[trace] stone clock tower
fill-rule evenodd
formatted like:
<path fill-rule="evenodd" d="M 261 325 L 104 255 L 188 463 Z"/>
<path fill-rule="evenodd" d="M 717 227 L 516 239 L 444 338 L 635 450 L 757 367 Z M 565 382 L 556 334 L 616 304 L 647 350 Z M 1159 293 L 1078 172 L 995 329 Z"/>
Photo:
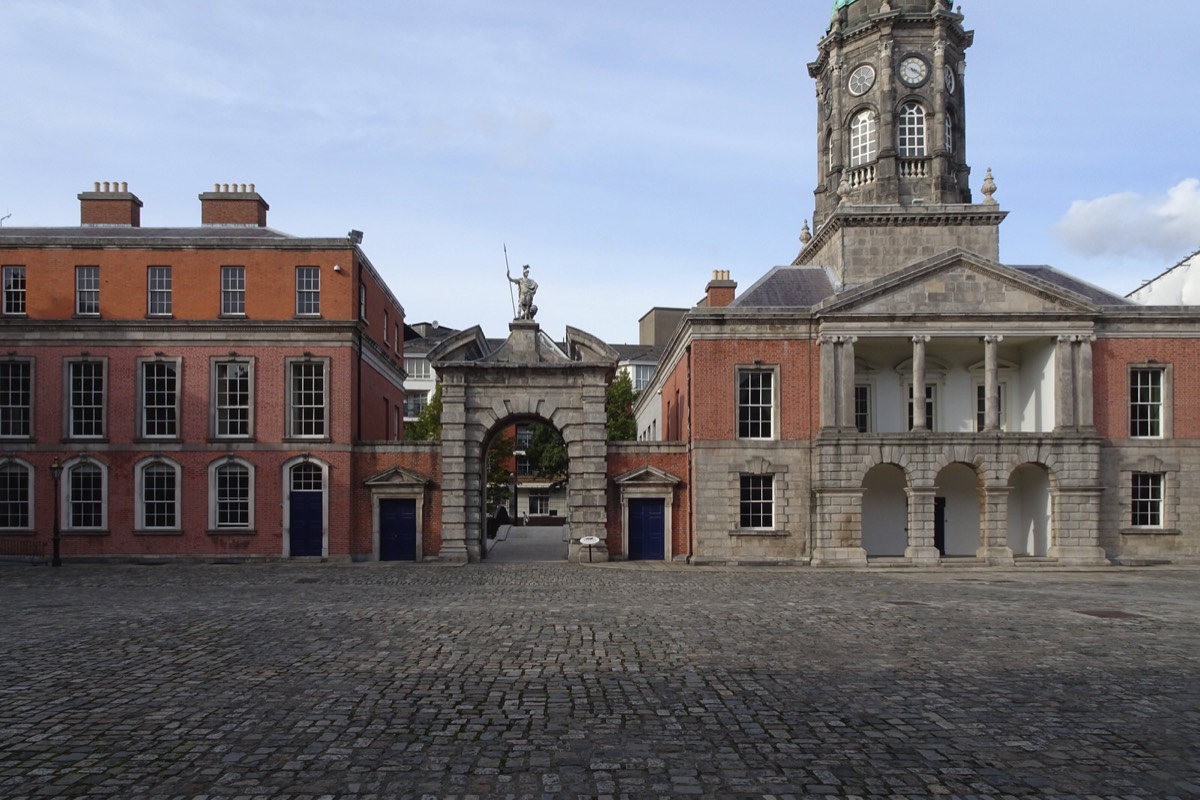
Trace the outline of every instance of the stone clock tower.
<path fill-rule="evenodd" d="M 952 10 L 947 0 L 836 0 L 830 28 L 820 43 L 818 58 L 807 67 L 816 84 L 818 107 L 818 173 L 812 238 L 805 229 L 804 247 L 794 264 L 831 266 L 844 287 L 861 284 L 922 259 L 959 247 L 995 260 L 999 258 L 998 226 L 1005 216 L 990 195 L 995 191 L 990 179 L 984 184 L 985 202 L 973 206 L 966 152 L 965 53 L 973 41 L 973 32 L 963 30 L 963 15 Z"/>

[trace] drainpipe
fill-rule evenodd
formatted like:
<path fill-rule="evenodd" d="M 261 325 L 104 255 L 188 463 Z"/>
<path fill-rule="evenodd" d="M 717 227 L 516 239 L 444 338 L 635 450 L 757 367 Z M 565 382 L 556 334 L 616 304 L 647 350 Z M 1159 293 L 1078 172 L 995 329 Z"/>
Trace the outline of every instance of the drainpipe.
<path fill-rule="evenodd" d="M 687 476 L 689 492 L 688 523 L 688 546 L 687 563 L 691 564 L 694 557 L 695 534 L 694 527 L 694 506 L 696 497 L 694 479 L 694 440 L 691 423 L 692 408 L 694 401 L 692 389 L 692 379 L 691 344 L 686 347 L 686 362 L 688 394 L 687 411 Z"/>

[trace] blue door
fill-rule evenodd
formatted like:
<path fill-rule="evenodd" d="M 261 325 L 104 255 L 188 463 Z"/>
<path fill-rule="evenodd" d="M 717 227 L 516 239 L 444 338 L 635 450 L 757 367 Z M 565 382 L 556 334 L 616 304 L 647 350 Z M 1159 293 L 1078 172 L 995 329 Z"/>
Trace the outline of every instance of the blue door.
<path fill-rule="evenodd" d="M 629 543 L 628 559 L 633 560 L 663 560 L 665 556 L 664 515 L 664 501 L 660 499 L 630 498 L 628 511 L 629 523 L 628 539 Z"/>
<path fill-rule="evenodd" d="M 291 557 L 322 556 L 323 522 L 323 493 L 319 491 L 291 491 L 290 496 L 289 527 L 290 551 Z"/>
<path fill-rule="evenodd" d="M 416 499 L 381 499 L 379 509 L 380 538 L 379 547 L 379 557 L 381 561 L 416 561 Z"/>

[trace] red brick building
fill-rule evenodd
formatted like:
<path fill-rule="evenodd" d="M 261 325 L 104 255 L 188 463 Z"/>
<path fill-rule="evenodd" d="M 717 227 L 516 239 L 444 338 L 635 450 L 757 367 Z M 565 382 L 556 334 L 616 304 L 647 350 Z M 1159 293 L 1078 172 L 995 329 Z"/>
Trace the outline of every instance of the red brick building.
<path fill-rule="evenodd" d="M 65 557 L 378 556 L 380 546 L 370 507 L 361 507 L 352 488 L 405 460 L 394 455 L 380 463 L 376 449 L 402 437 L 404 310 L 362 251 L 358 232 L 331 238 L 298 238 L 267 228 L 268 205 L 252 186 L 219 186 L 200 195 L 200 226 L 141 227 L 142 202 L 123 185 L 99 184 L 80 195 L 81 225 L 57 228 L 0 228 L 3 310 L 0 320 L 0 535 L 10 542 L 24 538 L 47 541 L 57 505 Z M 57 498 L 50 467 L 62 466 Z"/>

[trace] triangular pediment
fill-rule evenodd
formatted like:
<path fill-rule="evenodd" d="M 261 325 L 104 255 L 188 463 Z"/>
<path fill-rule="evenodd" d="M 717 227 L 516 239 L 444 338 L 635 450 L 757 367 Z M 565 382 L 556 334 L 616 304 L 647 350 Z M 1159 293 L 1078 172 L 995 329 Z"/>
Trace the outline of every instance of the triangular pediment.
<path fill-rule="evenodd" d="M 964 251 L 952 251 L 835 295 L 819 307 L 818 314 L 825 317 L 841 314 L 866 315 L 926 315 L 1069 314 L 1094 313 L 1097 309 L 1084 298 L 1040 279 Z"/>
<path fill-rule="evenodd" d="M 652 466 L 646 465 L 627 472 L 615 478 L 614 483 L 624 486 L 635 485 L 675 485 L 680 483 L 681 479 L 663 470 Z"/>
<path fill-rule="evenodd" d="M 431 482 L 430 478 L 419 473 L 400 467 L 395 467 L 366 479 L 365 485 L 371 487 L 424 487 Z"/>

